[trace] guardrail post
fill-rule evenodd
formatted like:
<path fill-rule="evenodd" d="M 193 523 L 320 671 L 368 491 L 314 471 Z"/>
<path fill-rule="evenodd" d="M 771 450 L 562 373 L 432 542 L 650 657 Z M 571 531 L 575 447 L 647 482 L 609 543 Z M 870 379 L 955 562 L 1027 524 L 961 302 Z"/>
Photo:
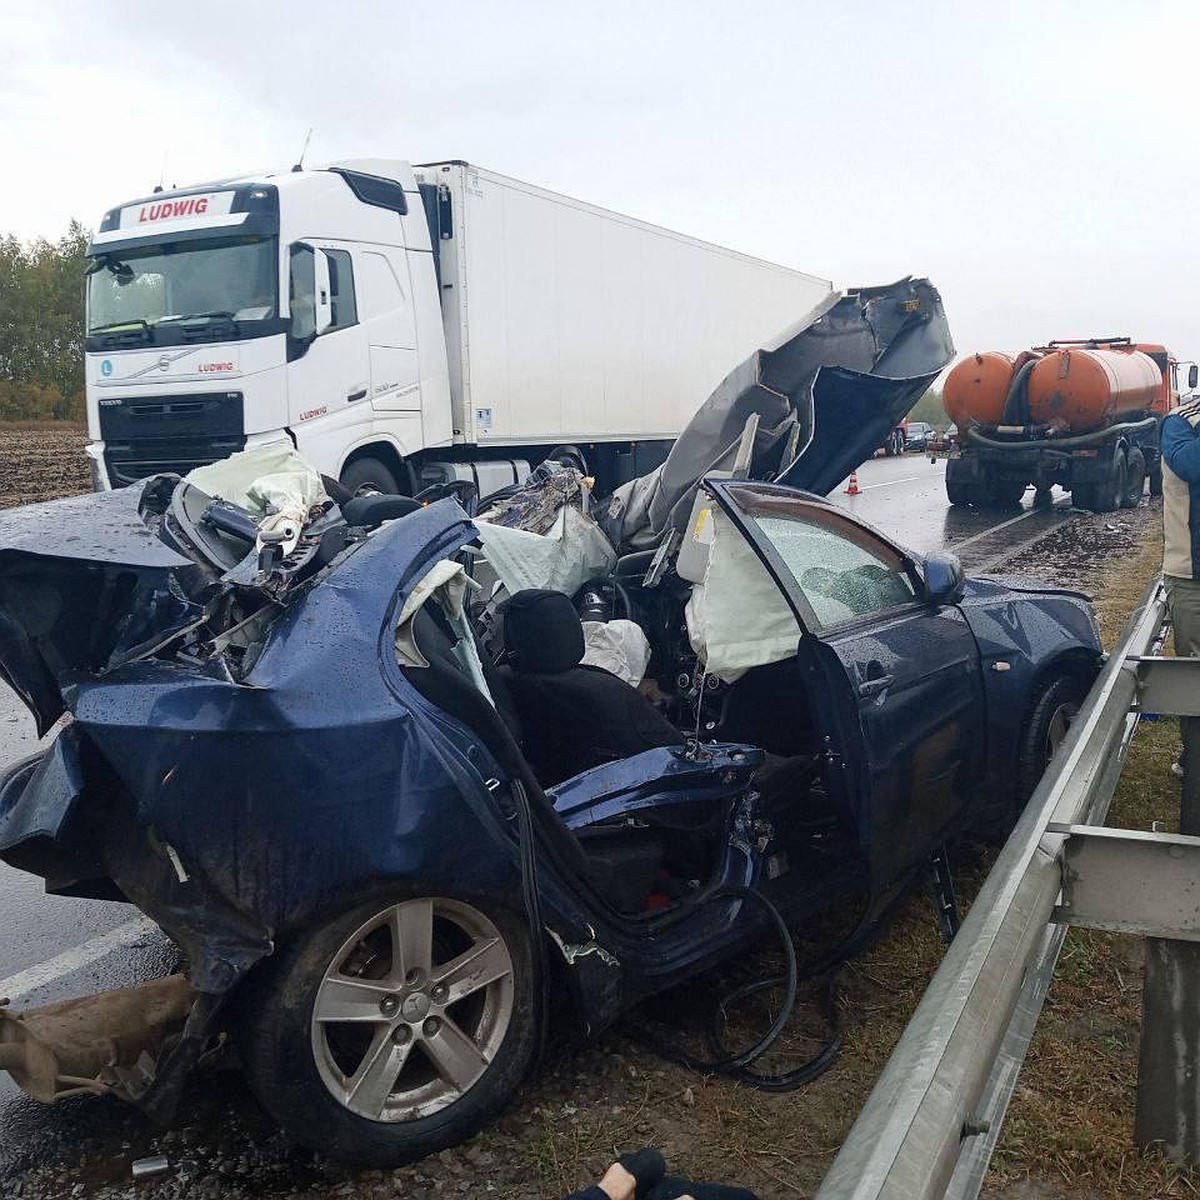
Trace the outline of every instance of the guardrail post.
<path fill-rule="evenodd" d="M 1200 944 L 1175 940 L 1146 938 L 1142 1030 L 1134 1138 L 1140 1147 L 1159 1143 L 1168 1159 L 1177 1162 L 1200 1162 L 1200 1003 Z"/>
<path fill-rule="evenodd" d="M 1146 938 L 1142 1022 L 1135 1129 L 1135 1140 L 1139 1146 L 1160 1145 L 1170 1161 L 1200 1163 L 1200 944 L 1172 939 Z M 1185 716 L 1180 719 L 1183 743 L 1180 833 L 1200 835 L 1200 718 Z"/>

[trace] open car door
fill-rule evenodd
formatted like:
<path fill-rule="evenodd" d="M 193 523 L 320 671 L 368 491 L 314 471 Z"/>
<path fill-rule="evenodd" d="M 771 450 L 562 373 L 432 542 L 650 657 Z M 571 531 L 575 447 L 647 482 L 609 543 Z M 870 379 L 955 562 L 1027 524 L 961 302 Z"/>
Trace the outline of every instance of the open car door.
<path fill-rule="evenodd" d="M 846 794 L 876 894 L 928 857 L 956 826 L 985 760 L 981 667 L 973 635 L 957 605 L 932 603 L 915 563 L 897 547 L 826 502 L 783 486 L 708 479 L 704 484 L 778 584 L 802 628 L 798 652 L 811 688 L 811 701 L 818 727 L 840 756 Z"/>

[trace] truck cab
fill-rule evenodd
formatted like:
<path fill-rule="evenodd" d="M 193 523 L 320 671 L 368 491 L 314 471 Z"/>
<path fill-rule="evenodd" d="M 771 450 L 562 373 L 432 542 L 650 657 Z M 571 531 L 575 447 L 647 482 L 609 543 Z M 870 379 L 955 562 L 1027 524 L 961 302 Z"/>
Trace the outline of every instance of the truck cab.
<path fill-rule="evenodd" d="M 86 374 L 92 475 L 98 489 L 126 484 L 160 471 L 185 471 L 260 442 L 289 437 L 301 451 L 353 486 L 366 482 L 397 491 L 408 455 L 452 440 L 447 361 L 430 227 L 412 168 L 407 163 L 363 160 L 260 178 L 224 180 L 135 200 L 107 212 L 88 252 Z"/>

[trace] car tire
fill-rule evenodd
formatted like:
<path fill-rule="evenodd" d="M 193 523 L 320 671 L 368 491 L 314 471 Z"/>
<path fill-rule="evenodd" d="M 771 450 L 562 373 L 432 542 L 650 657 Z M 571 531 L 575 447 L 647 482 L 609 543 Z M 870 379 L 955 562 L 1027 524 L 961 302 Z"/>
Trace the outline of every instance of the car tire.
<path fill-rule="evenodd" d="M 353 493 L 357 493 L 362 489 L 391 495 L 398 494 L 400 490 L 396 478 L 389 468 L 377 458 L 366 456 L 357 459 L 346 466 L 341 473 L 340 482 Z"/>
<path fill-rule="evenodd" d="M 1054 752 L 1062 742 L 1088 690 L 1082 679 L 1077 674 L 1065 673 L 1051 676 L 1039 685 L 1020 733 L 1018 747 L 1016 794 L 1013 815 L 1014 820 L 1018 818 L 1033 794 Z"/>
<path fill-rule="evenodd" d="M 1135 447 L 1129 450 L 1126 465 L 1126 484 L 1122 498 L 1121 506 L 1130 509 L 1135 508 L 1140 504 L 1145 488 L 1146 472 L 1145 459 L 1141 450 Z"/>
<path fill-rule="evenodd" d="M 525 924 L 505 909 L 449 897 L 382 897 L 331 919 L 294 938 L 245 981 L 237 1039 L 250 1087 L 264 1108 L 295 1140 L 335 1160 L 379 1168 L 392 1168 L 438 1151 L 471 1136 L 503 1107 L 527 1073 L 536 1049 L 540 1011 L 534 998 L 529 941 Z M 412 968 L 393 947 L 410 943 L 415 947 Z M 446 970 L 457 962 L 458 975 Z"/>

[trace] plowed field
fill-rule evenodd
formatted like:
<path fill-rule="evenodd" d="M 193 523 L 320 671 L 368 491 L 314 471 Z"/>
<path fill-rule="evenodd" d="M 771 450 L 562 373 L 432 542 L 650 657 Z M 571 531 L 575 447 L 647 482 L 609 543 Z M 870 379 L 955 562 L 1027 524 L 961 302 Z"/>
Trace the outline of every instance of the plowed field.
<path fill-rule="evenodd" d="M 34 426 L 0 424 L 0 509 L 74 494 L 88 490 L 90 486 L 88 467 L 83 448 L 87 441 L 86 428 L 68 424 L 49 424 Z"/>

